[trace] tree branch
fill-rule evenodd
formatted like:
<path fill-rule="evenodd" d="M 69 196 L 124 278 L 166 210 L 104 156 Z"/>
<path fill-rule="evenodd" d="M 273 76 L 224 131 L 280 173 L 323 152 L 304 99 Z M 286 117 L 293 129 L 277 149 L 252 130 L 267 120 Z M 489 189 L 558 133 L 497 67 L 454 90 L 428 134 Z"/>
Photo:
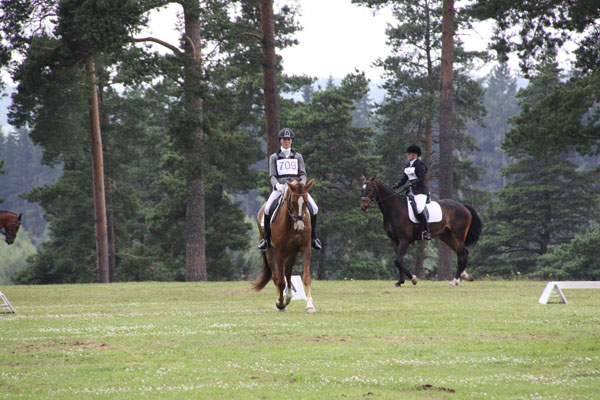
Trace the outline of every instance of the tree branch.
<path fill-rule="evenodd" d="M 181 50 L 175 46 L 170 44 L 169 43 L 159 39 L 152 37 L 147 37 L 143 38 L 134 38 L 133 41 L 136 42 L 153 42 L 161 45 L 171 50 L 178 55 L 182 55 L 183 54 Z"/>
<path fill-rule="evenodd" d="M 121 257 L 124 256 L 133 258 L 137 259 L 140 257 L 127 253 L 116 253 L 113 255 Z"/>
<path fill-rule="evenodd" d="M 245 32 L 240 34 L 239 33 L 238 37 L 245 36 L 249 36 L 253 37 L 262 42 L 263 38 L 263 37 L 255 33 L 247 32 Z"/>

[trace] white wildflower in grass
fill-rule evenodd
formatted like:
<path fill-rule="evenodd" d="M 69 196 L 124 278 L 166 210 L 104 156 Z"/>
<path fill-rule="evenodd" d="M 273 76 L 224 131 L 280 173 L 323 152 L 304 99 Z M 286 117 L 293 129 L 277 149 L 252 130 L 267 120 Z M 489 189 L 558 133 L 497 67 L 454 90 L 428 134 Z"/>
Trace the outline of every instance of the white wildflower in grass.
<path fill-rule="evenodd" d="M 538 306 L 537 299 L 544 286 L 543 282 L 468 282 L 450 291 L 444 282 L 419 282 L 418 286 L 394 289 L 391 282 L 375 281 L 313 282 L 313 297 L 319 312 L 308 316 L 302 301 L 292 301 L 286 314 L 274 311 L 275 289 L 270 285 L 258 294 L 252 291 L 247 282 L 211 283 L 131 283 L 104 285 L 13 286 L 0 288 L 18 309 L 19 314 L 0 314 L 0 399 L 27 398 L 62 399 L 83 398 L 112 399 L 161 398 L 256 399 L 285 395 L 304 398 L 358 398 L 555 399 L 596 399 L 600 372 L 598 294 L 591 291 L 569 292 L 569 305 Z"/>

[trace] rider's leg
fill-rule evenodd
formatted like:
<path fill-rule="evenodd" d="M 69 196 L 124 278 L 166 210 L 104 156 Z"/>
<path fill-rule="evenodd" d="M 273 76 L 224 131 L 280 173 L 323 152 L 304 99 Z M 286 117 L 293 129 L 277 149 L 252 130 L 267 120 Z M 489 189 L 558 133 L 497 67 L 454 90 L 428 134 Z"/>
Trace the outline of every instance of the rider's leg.
<path fill-rule="evenodd" d="M 260 242 L 258 246 L 259 249 L 264 250 L 268 248 L 270 244 L 271 233 L 270 226 L 270 210 L 272 205 L 281 195 L 280 191 L 274 190 L 270 195 L 265 205 L 264 212 L 264 238 Z"/>
<path fill-rule="evenodd" d="M 309 209 L 309 213 L 311 218 L 311 242 L 313 249 L 322 250 L 322 245 L 320 241 L 316 236 L 317 218 L 318 208 L 312 197 L 308 194 Z"/>
<path fill-rule="evenodd" d="M 424 212 L 425 205 L 427 197 L 426 195 L 418 194 L 415 198 L 417 209 L 418 215 L 417 213 L 417 218 L 422 226 L 422 238 L 426 240 L 431 240 L 431 235 L 429 231 L 429 225 L 427 219 L 427 217 Z"/>
<path fill-rule="evenodd" d="M 271 216 L 268 214 L 264 214 L 264 237 L 260 242 L 258 246 L 259 250 L 265 250 L 269 247 L 270 243 L 271 234 L 270 223 Z"/>

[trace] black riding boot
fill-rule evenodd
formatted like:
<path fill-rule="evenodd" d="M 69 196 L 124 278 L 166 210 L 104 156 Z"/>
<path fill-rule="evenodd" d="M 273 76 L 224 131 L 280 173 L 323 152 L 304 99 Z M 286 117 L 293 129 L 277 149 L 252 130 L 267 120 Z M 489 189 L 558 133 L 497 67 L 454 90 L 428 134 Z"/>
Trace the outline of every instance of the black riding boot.
<path fill-rule="evenodd" d="M 422 229 L 422 239 L 426 240 L 430 240 L 432 239 L 431 235 L 429 231 L 429 225 L 427 219 L 423 212 L 417 215 L 420 223 L 421 223 Z"/>
<path fill-rule="evenodd" d="M 271 236 L 270 221 L 271 217 L 267 214 L 264 214 L 264 237 L 260 242 L 258 246 L 259 250 L 265 250 L 269 247 L 270 243 Z"/>
<path fill-rule="evenodd" d="M 311 232 L 312 248 L 318 250 L 322 250 L 322 245 L 320 241 L 316 236 L 317 216 L 311 214 Z"/>

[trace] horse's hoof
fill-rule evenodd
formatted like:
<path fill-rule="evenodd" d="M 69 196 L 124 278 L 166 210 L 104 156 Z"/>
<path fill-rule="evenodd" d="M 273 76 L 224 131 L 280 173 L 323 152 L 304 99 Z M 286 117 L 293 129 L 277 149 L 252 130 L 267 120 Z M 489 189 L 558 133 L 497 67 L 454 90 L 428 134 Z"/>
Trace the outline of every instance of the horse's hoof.
<path fill-rule="evenodd" d="M 284 310 L 284 312 L 287 305 L 286 304 L 282 305 L 281 305 L 277 302 L 276 301 L 276 306 L 280 311 Z"/>
<path fill-rule="evenodd" d="M 418 283 L 418 279 L 414 274 L 411 279 L 412 284 L 415 285 Z"/>
<path fill-rule="evenodd" d="M 454 280 L 448 282 L 448 286 L 458 286 L 459 284 L 459 280 L 455 278 L 456 279 L 452 279 Z"/>
<path fill-rule="evenodd" d="M 460 276 L 461 276 L 461 278 L 467 281 L 474 281 L 474 277 L 465 271 L 463 271 Z"/>
<path fill-rule="evenodd" d="M 278 312 L 287 312 L 287 308 L 278 308 Z"/>
<path fill-rule="evenodd" d="M 306 311 L 308 314 L 312 314 L 316 313 L 316 308 L 312 307 L 308 307 L 307 306 Z"/>
<path fill-rule="evenodd" d="M 399 281 L 395 283 L 394 286 L 397 287 L 401 287 L 401 285 L 405 282 L 403 281 Z"/>

